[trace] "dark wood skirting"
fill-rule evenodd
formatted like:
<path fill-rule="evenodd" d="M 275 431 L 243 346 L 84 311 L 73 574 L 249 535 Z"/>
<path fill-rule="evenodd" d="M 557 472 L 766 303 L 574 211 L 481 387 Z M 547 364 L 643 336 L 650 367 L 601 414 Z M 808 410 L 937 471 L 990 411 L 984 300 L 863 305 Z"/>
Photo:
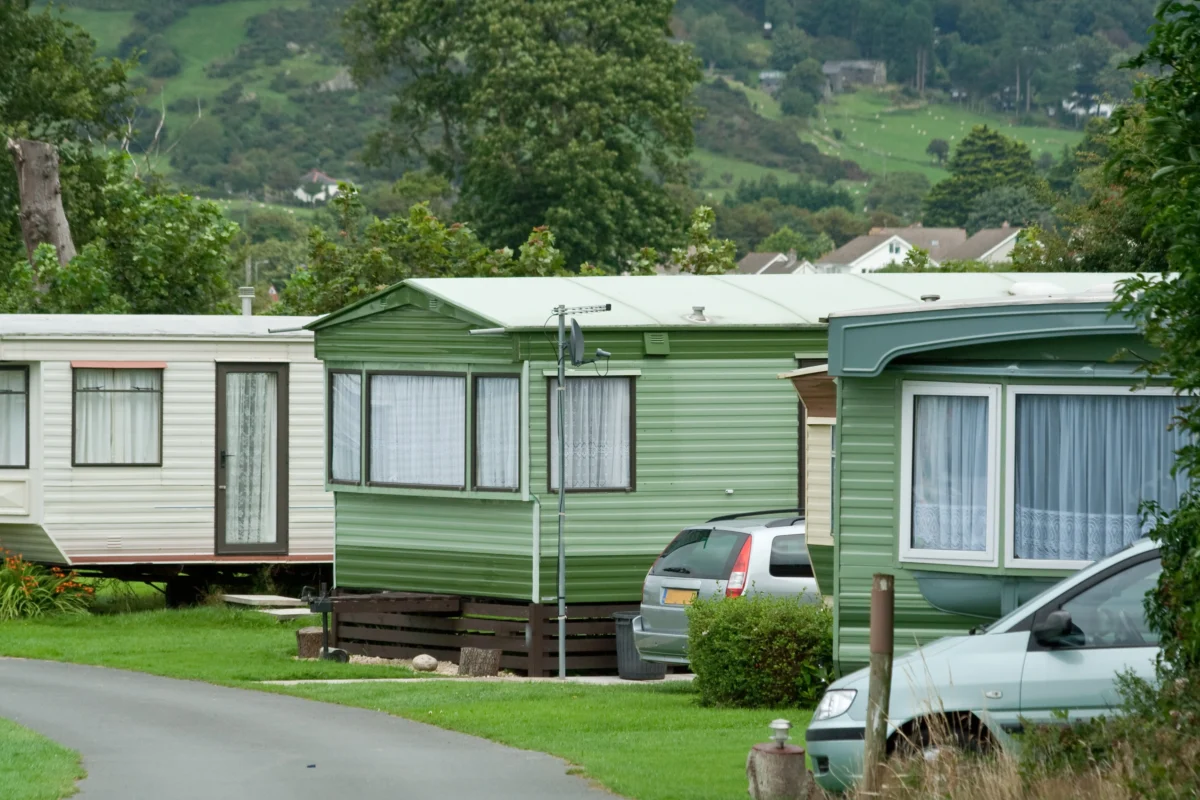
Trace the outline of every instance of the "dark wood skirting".
<path fill-rule="evenodd" d="M 337 646 L 352 654 L 389 658 L 411 658 L 422 653 L 457 664 L 463 646 L 501 650 L 501 668 L 535 677 L 556 676 L 558 667 L 557 612 L 556 606 L 495 599 L 412 593 L 382 593 L 369 595 L 339 595 L 335 598 L 332 631 Z M 568 606 L 566 660 L 569 673 L 617 671 L 614 612 L 638 611 L 638 604 L 579 604 Z"/>

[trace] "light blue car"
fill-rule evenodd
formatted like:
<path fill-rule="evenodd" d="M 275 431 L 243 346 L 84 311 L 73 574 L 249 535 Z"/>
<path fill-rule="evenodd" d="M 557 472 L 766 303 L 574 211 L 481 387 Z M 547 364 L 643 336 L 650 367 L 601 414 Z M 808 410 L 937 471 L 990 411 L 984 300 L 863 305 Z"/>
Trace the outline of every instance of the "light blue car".
<path fill-rule="evenodd" d="M 1162 567 L 1156 543 L 1142 540 L 1066 579 L 974 635 L 945 637 L 895 660 L 889 714 L 889 743 L 908 742 L 927 748 L 929 723 L 942 714 L 962 746 L 1010 747 L 1024 720 L 1034 723 L 1060 722 L 1054 712 L 1066 710 L 1071 721 L 1115 712 L 1121 701 L 1116 685 L 1117 674 L 1129 670 L 1142 677 L 1153 678 L 1159 638 L 1147 626 L 1143 604 L 1146 593 L 1155 587 Z M 832 683 L 821 700 L 805 736 L 817 783 L 829 790 L 843 790 L 861 778 L 869 675 L 865 668 Z"/>

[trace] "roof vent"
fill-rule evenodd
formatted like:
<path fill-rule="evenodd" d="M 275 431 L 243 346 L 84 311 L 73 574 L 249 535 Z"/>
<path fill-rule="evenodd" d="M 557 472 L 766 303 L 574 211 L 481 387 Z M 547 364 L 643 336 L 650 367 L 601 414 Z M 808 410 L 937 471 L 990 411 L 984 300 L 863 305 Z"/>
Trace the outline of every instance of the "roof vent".
<path fill-rule="evenodd" d="M 437 298 L 430 297 L 428 303 L 428 307 L 430 311 L 436 311 L 440 309 L 441 305 L 441 300 Z"/>
<path fill-rule="evenodd" d="M 940 295 L 936 294 L 925 294 L 920 297 L 921 301 L 929 303 L 936 302 L 940 300 Z"/>
<path fill-rule="evenodd" d="M 692 314 L 687 316 L 686 319 L 693 322 L 700 323 L 707 323 L 711 321 L 710 319 L 706 317 L 704 313 L 706 307 L 702 306 L 692 306 Z"/>

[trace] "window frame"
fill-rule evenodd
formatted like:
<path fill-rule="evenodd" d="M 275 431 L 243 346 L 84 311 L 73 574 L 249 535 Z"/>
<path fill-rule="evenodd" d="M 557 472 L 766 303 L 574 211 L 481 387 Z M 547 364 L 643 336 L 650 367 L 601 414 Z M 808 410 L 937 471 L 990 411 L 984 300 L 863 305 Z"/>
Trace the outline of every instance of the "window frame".
<path fill-rule="evenodd" d="M 902 385 L 899 514 L 899 562 L 984 567 L 998 567 L 998 514 L 1000 506 L 1000 485 L 1001 455 L 1000 438 L 1001 388 L 1000 384 L 956 382 L 903 381 Z M 930 396 L 985 397 L 988 411 L 987 497 L 985 547 L 983 551 L 958 551 L 917 548 L 912 546 L 914 426 L 915 397 Z"/>
<path fill-rule="evenodd" d="M 1006 467 L 1004 478 L 1004 567 L 1020 571 L 1078 570 L 1090 565 L 1095 561 L 1056 559 L 1051 560 L 1021 559 L 1015 557 L 1016 421 L 1017 398 L 1022 394 L 1039 395 L 1058 395 L 1159 396 L 1176 394 L 1172 388 L 1164 386 L 1137 387 L 1127 385 L 1011 384 L 1006 387 L 1005 398 L 1005 427 L 1004 460 Z"/>
<path fill-rule="evenodd" d="M 370 439 L 364 436 L 365 426 L 365 417 L 368 413 L 369 397 L 364 391 L 367 387 L 367 379 L 362 370 L 341 368 L 327 370 L 326 405 L 326 475 L 330 485 L 360 486 L 364 484 L 365 470 L 364 457 L 366 444 Z M 360 424 L 359 459 L 359 480 L 338 479 L 334 477 L 333 468 L 334 383 L 334 375 L 342 374 L 359 376 L 361 381 L 360 388 L 359 420 Z"/>
<path fill-rule="evenodd" d="M 469 398 L 468 373 L 464 371 L 377 370 L 366 370 L 365 375 L 365 398 L 366 420 L 363 428 L 364 444 L 364 452 L 363 483 L 354 485 L 383 488 L 432 490 L 450 492 L 462 492 L 467 490 L 467 474 L 470 456 L 471 439 L 467 427 L 470 423 L 470 409 L 465 406 Z M 464 399 L 463 455 L 464 459 L 464 468 L 460 483 L 456 485 L 405 483 L 398 483 L 373 480 L 371 474 L 372 453 L 371 448 L 373 421 L 372 404 L 372 380 L 377 376 L 444 377 L 461 379 L 463 383 Z"/>
<path fill-rule="evenodd" d="M 505 494 L 520 493 L 524 475 L 521 441 L 521 424 L 524 399 L 522 388 L 521 374 L 516 372 L 481 372 L 471 374 L 470 399 L 471 399 L 470 414 L 470 466 L 471 480 L 470 487 L 472 491 Z M 517 485 L 511 488 L 505 487 L 489 487 L 481 485 L 479 481 L 479 447 L 478 392 L 480 379 L 496 379 L 497 378 L 516 380 L 518 389 L 516 413 L 518 437 L 517 442 Z"/>
<path fill-rule="evenodd" d="M 637 375 L 598 375 L 588 375 L 567 376 L 566 381 L 581 377 L 594 377 L 612 380 L 627 380 L 629 388 L 629 444 L 630 450 L 628 487 L 601 488 L 566 489 L 567 494 L 629 494 L 637 491 L 637 449 L 636 445 Z M 557 494 L 559 490 L 552 486 L 552 465 L 554 442 L 551 435 L 552 425 L 553 393 L 556 389 L 557 377 L 546 377 L 546 421 L 545 428 L 547 436 L 546 459 L 546 487 L 549 494 Z"/>
<path fill-rule="evenodd" d="M 135 362 L 124 364 L 115 362 L 102 366 L 86 366 L 73 363 L 71 369 L 71 468 L 90 468 L 94 467 L 105 468 L 162 468 L 165 445 L 164 441 L 165 397 L 166 382 L 165 377 L 166 367 L 161 365 L 149 366 L 139 365 Z M 77 457 L 77 436 L 78 432 L 77 399 L 80 392 L 76 385 L 76 372 L 82 369 L 105 369 L 117 371 L 140 370 L 160 372 L 160 389 L 151 391 L 158 396 L 159 414 L 157 435 L 158 451 L 158 458 L 156 462 L 133 463 L 129 462 L 78 462 Z M 127 390 L 106 390 L 122 392 Z"/>
<path fill-rule="evenodd" d="M 10 465 L 0 464 L 0 470 L 28 470 L 30 466 L 30 430 L 31 400 L 30 369 L 29 365 L 0 364 L 0 371 L 7 372 L 19 372 L 23 373 L 24 390 L 23 395 L 25 399 L 24 412 L 24 445 L 23 463 Z M 13 392 L 4 392 L 4 394 L 18 394 Z"/>

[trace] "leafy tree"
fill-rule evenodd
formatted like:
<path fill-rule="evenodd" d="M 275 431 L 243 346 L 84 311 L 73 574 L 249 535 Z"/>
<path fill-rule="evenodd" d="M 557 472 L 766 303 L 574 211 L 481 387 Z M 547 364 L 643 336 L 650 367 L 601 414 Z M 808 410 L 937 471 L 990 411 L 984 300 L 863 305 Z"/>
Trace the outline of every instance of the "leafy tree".
<path fill-rule="evenodd" d="M 783 226 L 758 244 L 757 250 L 768 252 L 794 252 L 799 259 L 815 260 L 826 253 L 832 251 L 835 247 L 833 240 L 826 234 L 822 232 L 812 236 L 806 236 L 794 231 L 789 226 Z"/>
<path fill-rule="evenodd" d="M 1053 223 L 1050 217 L 1051 207 L 1045 202 L 1027 185 L 1002 186 L 983 192 L 973 202 L 966 226 L 969 234 L 985 228 L 996 228 L 1008 224 L 1019 227 L 1025 227 L 1035 224 L 1045 225 Z"/>
<path fill-rule="evenodd" d="M 854 214 L 841 207 L 834 207 L 825 209 L 812 215 L 812 224 L 815 229 L 828 235 L 838 247 L 859 236 L 867 234 L 870 228 L 870 221 L 860 216 Z"/>
<path fill-rule="evenodd" d="M 308 264 L 293 275 L 274 310 L 278 313 L 310 315 L 332 312 L 402 280 L 421 277 L 566 276 L 565 256 L 555 245 L 555 237 L 544 226 L 534 229 L 516 253 L 508 249 L 493 250 L 484 245 L 469 226 L 457 223 L 448 225 L 435 218 L 425 203 L 414 205 L 406 215 L 386 218 L 368 218 L 355 187 L 341 183 L 339 194 L 330 203 L 338 218 L 338 230 L 333 236 L 317 226 L 310 230 L 308 242 Z"/>
<path fill-rule="evenodd" d="M 54 248 L 40 247 L 33 264 L 23 261 L 8 264 L 7 275 L 0 275 L 9 310 L 30 313 L 89 313 L 200 314 L 228 312 L 231 292 L 226 277 L 229 271 L 229 246 L 238 229 L 214 203 L 163 190 L 153 182 L 134 177 L 129 156 L 120 152 L 109 160 L 107 182 L 102 191 L 105 213 L 94 221 L 93 239 L 65 266 L 53 269 L 45 254 Z M 49 287 L 44 293 L 34 287 Z"/>
<path fill-rule="evenodd" d="M 787 74 L 781 86 L 780 97 L 781 106 L 784 112 L 792 116 L 805 117 L 812 115 L 824 92 L 825 78 L 820 65 L 815 59 L 810 58 L 796 64 Z"/>
<path fill-rule="evenodd" d="M 725 20 L 720 14 L 712 13 L 698 19 L 691 29 L 691 40 L 699 58 L 712 68 L 728 68 L 734 65 L 736 45 Z"/>
<path fill-rule="evenodd" d="M 996 187 L 1027 185 L 1045 191 L 1044 183 L 1038 179 L 1028 146 L 985 126 L 976 126 L 958 145 L 948 163 L 951 176 L 934 185 L 925 201 L 924 224 L 931 226 L 945 226 L 962 227 L 966 222 L 973 204 L 981 194 Z"/>
<path fill-rule="evenodd" d="M 948 156 L 950 151 L 950 147 L 947 140 L 940 138 L 933 138 L 927 147 L 925 152 L 935 158 L 938 164 L 943 164 Z"/>
<path fill-rule="evenodd" d="M 736 268 L 735 255 L 735 244 L 731 241 L 714 236 L 715 216 L 713 209 L 705 206 L 699 206 L 693 211 L 687 237 L 687 246 L 674 249 L 671 255 L 671 262 L 679 266 L 681 272 L 702 275 L 715 275 L 730 272 Z"/>
<path fill-rule="evenodd" d="M 423 0 L 358 0 L 347 14 L 346 48 L 358 83 L 402 75 L 388 130 L 375 140 L 375 153 L 424 158 L 432 168 L 459 183 L 462 217 L 471 220 L 484 240 L 494 245 L 518 245 L 533 226 L 547 225 L 560 232 L 559 245 L 570 265 L 588 261 L 615 269 L 645 244 L 661 249 L 677 238 L 683 214 L 662 184 L 676 176 L 693 142 L 691 92 L 702 73 L 689 48 L 676 47 L 666 36 L 673 0 L 484 0 L 431 4 Z"/>
<path fill-rule="evenodd" d="M 890 172 L 885 178 L 874 183 L 868 192 L 866 199 L 866 206 L 869 211 L 881 211 L 893 214 L 905 221 L 914 221 L 920 218 L 923 202 L 930 189 L 930 182 L 923 174 L 914 172 Z"/>
<path fill-rule="evenodd" d="M 791 24 L 785 24 L 775 28 L 771 44 L 771 54 L 769 60 L 769 64 L 772 69 L 787 72 L 803 61 L 811 57 L 812 51 L 812 39 L 806 32 Z"/>
<path fill-rule="evenodd" d="M 1146 215 L 1148 237 L 1170 244 L 1167 254 L 1168 267 L 1179 274 L 1171 281 L 1143 275 L 1122 285 L 1119 305 L 1136 319 L 1156 357 L 1147 366 L 1148 376 L 1167 378 L 1179 393 L 1191 394 L 1200 389 L 1200 230 L 1195 223 L 1200 213 L 1200 118 L 1194 114 L 1195 99 L 1200 89 L 1200 53 L 1194 45 L 1200 35 L 1200 6 L 1186 2 L 1166 2 L 1159 6 L 1151 43 L 1131 64 L 1151 71 L 1134 90 L 1145 108 L 1119 111 L 1115 122 L 1120 130 L 1133 129 L 1132 135 L 1114 137 L 1106 174 L 1125 183 L 1124 200 Z M 1160 668 L 1168 673 L 1195 675 L 1200 668 L 1200 535 L 1200 404 L 1191 396 L 1177 421 L 1193 438 L 1193 442 L 1178 453 L 1177 468 L 1188 474 L 1190 487 L 1175 511 L 1152 507 L 1154 525 L 1150 535 L 1160 542 L 1163 571 L 1156 589 L 1146 601 L 1150 625 L 1160 634 L 1164 653 Z"/>

